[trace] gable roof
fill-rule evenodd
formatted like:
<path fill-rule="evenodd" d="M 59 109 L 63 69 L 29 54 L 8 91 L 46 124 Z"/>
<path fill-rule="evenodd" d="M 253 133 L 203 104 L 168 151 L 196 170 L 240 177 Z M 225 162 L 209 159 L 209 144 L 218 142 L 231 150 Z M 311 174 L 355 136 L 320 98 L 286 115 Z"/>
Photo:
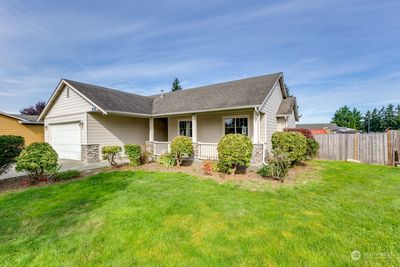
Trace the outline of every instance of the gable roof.
<path fill-rule="evenodd" d="M 43 122 L 38 122 L 38 120 L 39 116 L 35 115 L 31 115 L 15 114 L 11 114 L 3 112 L 0 112 L 0 114 L 8 117 L 13 118 L 17 120 L 22 124 L 43 124 Z"/>
<path fill-rule="evenodd" d="M 296 98 L 291 96 L 292 97 L 290 97 L 283 99 L 278 109 L 277 113 L 277 117 L 282 117 L 287 116 L 292 114 L 292 111 L 294 111 L 294 113 L 296 121 L 298 121 L 299 117 L 297 107 L 297 103 Z"/>
<path fill-rule="evenodd" d="M 75 81 L 66 79 L 62 79 L 56 89 L 53 93 L 45 109 L 40 116 L 39 119 L 43 118 L 64 85 L 69 86 L 93 105 L 105 114 L 112 113 L 119 113 L 123 114 L 149 117 L 156 116 L 209 111 L 246 108 L 253 108 L 258 107 L 263 104 L 266 98 L 278 82 L 282 82 L 283 72 L 220 83 L 152 96 L 143 96 L 100 86 Z M 281 92 L 286 96 L 285 92 Z"/>

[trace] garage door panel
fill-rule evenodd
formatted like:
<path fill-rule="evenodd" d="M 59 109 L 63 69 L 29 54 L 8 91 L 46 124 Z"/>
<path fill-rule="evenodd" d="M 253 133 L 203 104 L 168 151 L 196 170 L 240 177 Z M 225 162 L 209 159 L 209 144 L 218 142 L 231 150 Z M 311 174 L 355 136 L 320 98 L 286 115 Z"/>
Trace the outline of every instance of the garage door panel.
<path fill-rule="evenodd" d="M 68 123 L 64 124 L 50 125 L 51 131 L 51 144 L 58 154 L 60 159 L 66 159 L 81 160 L 81 129 L 79 123 Z"/>

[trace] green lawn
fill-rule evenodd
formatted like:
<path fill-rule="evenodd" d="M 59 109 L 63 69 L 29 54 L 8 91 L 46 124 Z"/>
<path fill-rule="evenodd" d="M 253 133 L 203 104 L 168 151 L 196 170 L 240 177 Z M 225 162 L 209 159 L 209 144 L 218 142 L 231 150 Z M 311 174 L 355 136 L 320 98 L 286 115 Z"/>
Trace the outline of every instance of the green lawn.
<path fill-rule="evenodd" d="M 321 178 L 296 186 L 282 186 L 276 189 L 253 191 L 229 183 L 221 184 L 214 181 L 176 173 L 124 172 L 104 173 L 82 180 L 45 187 L 28 189 L 22 192 L 0 195 L 0 265 L 65 265 L 70 266 L 93 265 L 171 265 L 202 266 L 207 265 L 277 266 L 378 265 L 394 266 L 400 264 L 400 169 L 338 162 L 314 162 L 319 166 Z M 356 249 L 362 253 L 361 261 L 353 261 L 349 254 Z"/>

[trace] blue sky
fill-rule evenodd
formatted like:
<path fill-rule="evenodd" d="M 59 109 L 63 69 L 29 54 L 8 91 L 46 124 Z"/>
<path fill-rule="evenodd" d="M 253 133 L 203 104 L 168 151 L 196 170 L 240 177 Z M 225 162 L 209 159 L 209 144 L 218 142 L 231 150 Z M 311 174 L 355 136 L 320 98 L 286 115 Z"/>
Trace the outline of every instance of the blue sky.
<path fill-rule="evenodd" d="M 291 90 L 298 98 L 302 122 L 322 122 L 329 121 L 334 111 L 341 105 L 356 106 L 362 110 L 391 103 L 400 103 L 400 1 L 314 1 L 136 1 L 28 1 L 0 0 L 0 111 L 17 112 L 21 108 L 41 100 L 47 100 L 61 78 L 73 79 L 146 95 L 159 93 L 161 89 L 168 91 L 174 78 L 178 77 L 185 88 L 282 71 Z"/>

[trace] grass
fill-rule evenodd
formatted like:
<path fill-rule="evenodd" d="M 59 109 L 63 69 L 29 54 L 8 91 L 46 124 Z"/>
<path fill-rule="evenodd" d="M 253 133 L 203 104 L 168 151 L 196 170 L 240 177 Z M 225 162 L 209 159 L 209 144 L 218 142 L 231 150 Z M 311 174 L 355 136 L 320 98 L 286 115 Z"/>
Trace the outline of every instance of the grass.
<path fill-rule="evenodd" d="M 103 173 L 81 180 L 45 187 L 28 189 L 22 192 L 0 195 L 0 266 L 32 265 L 47 266 L 113 265 L 117 266 L 134 265 L 225 266 L 230 265 L 255 266 L 360 266 L 392 266 L 400 264 L 400 169 L 339 162 L 314 162 L 319 168 L 320 179 L 297 186 L 283 186 L 271 191 L 251 191 L 230 183 L 223 184 L 182 174 L 138 171 Z M 355 250 L 361 251 L 361 260 L 353 261 L 349 254 Z"/>

